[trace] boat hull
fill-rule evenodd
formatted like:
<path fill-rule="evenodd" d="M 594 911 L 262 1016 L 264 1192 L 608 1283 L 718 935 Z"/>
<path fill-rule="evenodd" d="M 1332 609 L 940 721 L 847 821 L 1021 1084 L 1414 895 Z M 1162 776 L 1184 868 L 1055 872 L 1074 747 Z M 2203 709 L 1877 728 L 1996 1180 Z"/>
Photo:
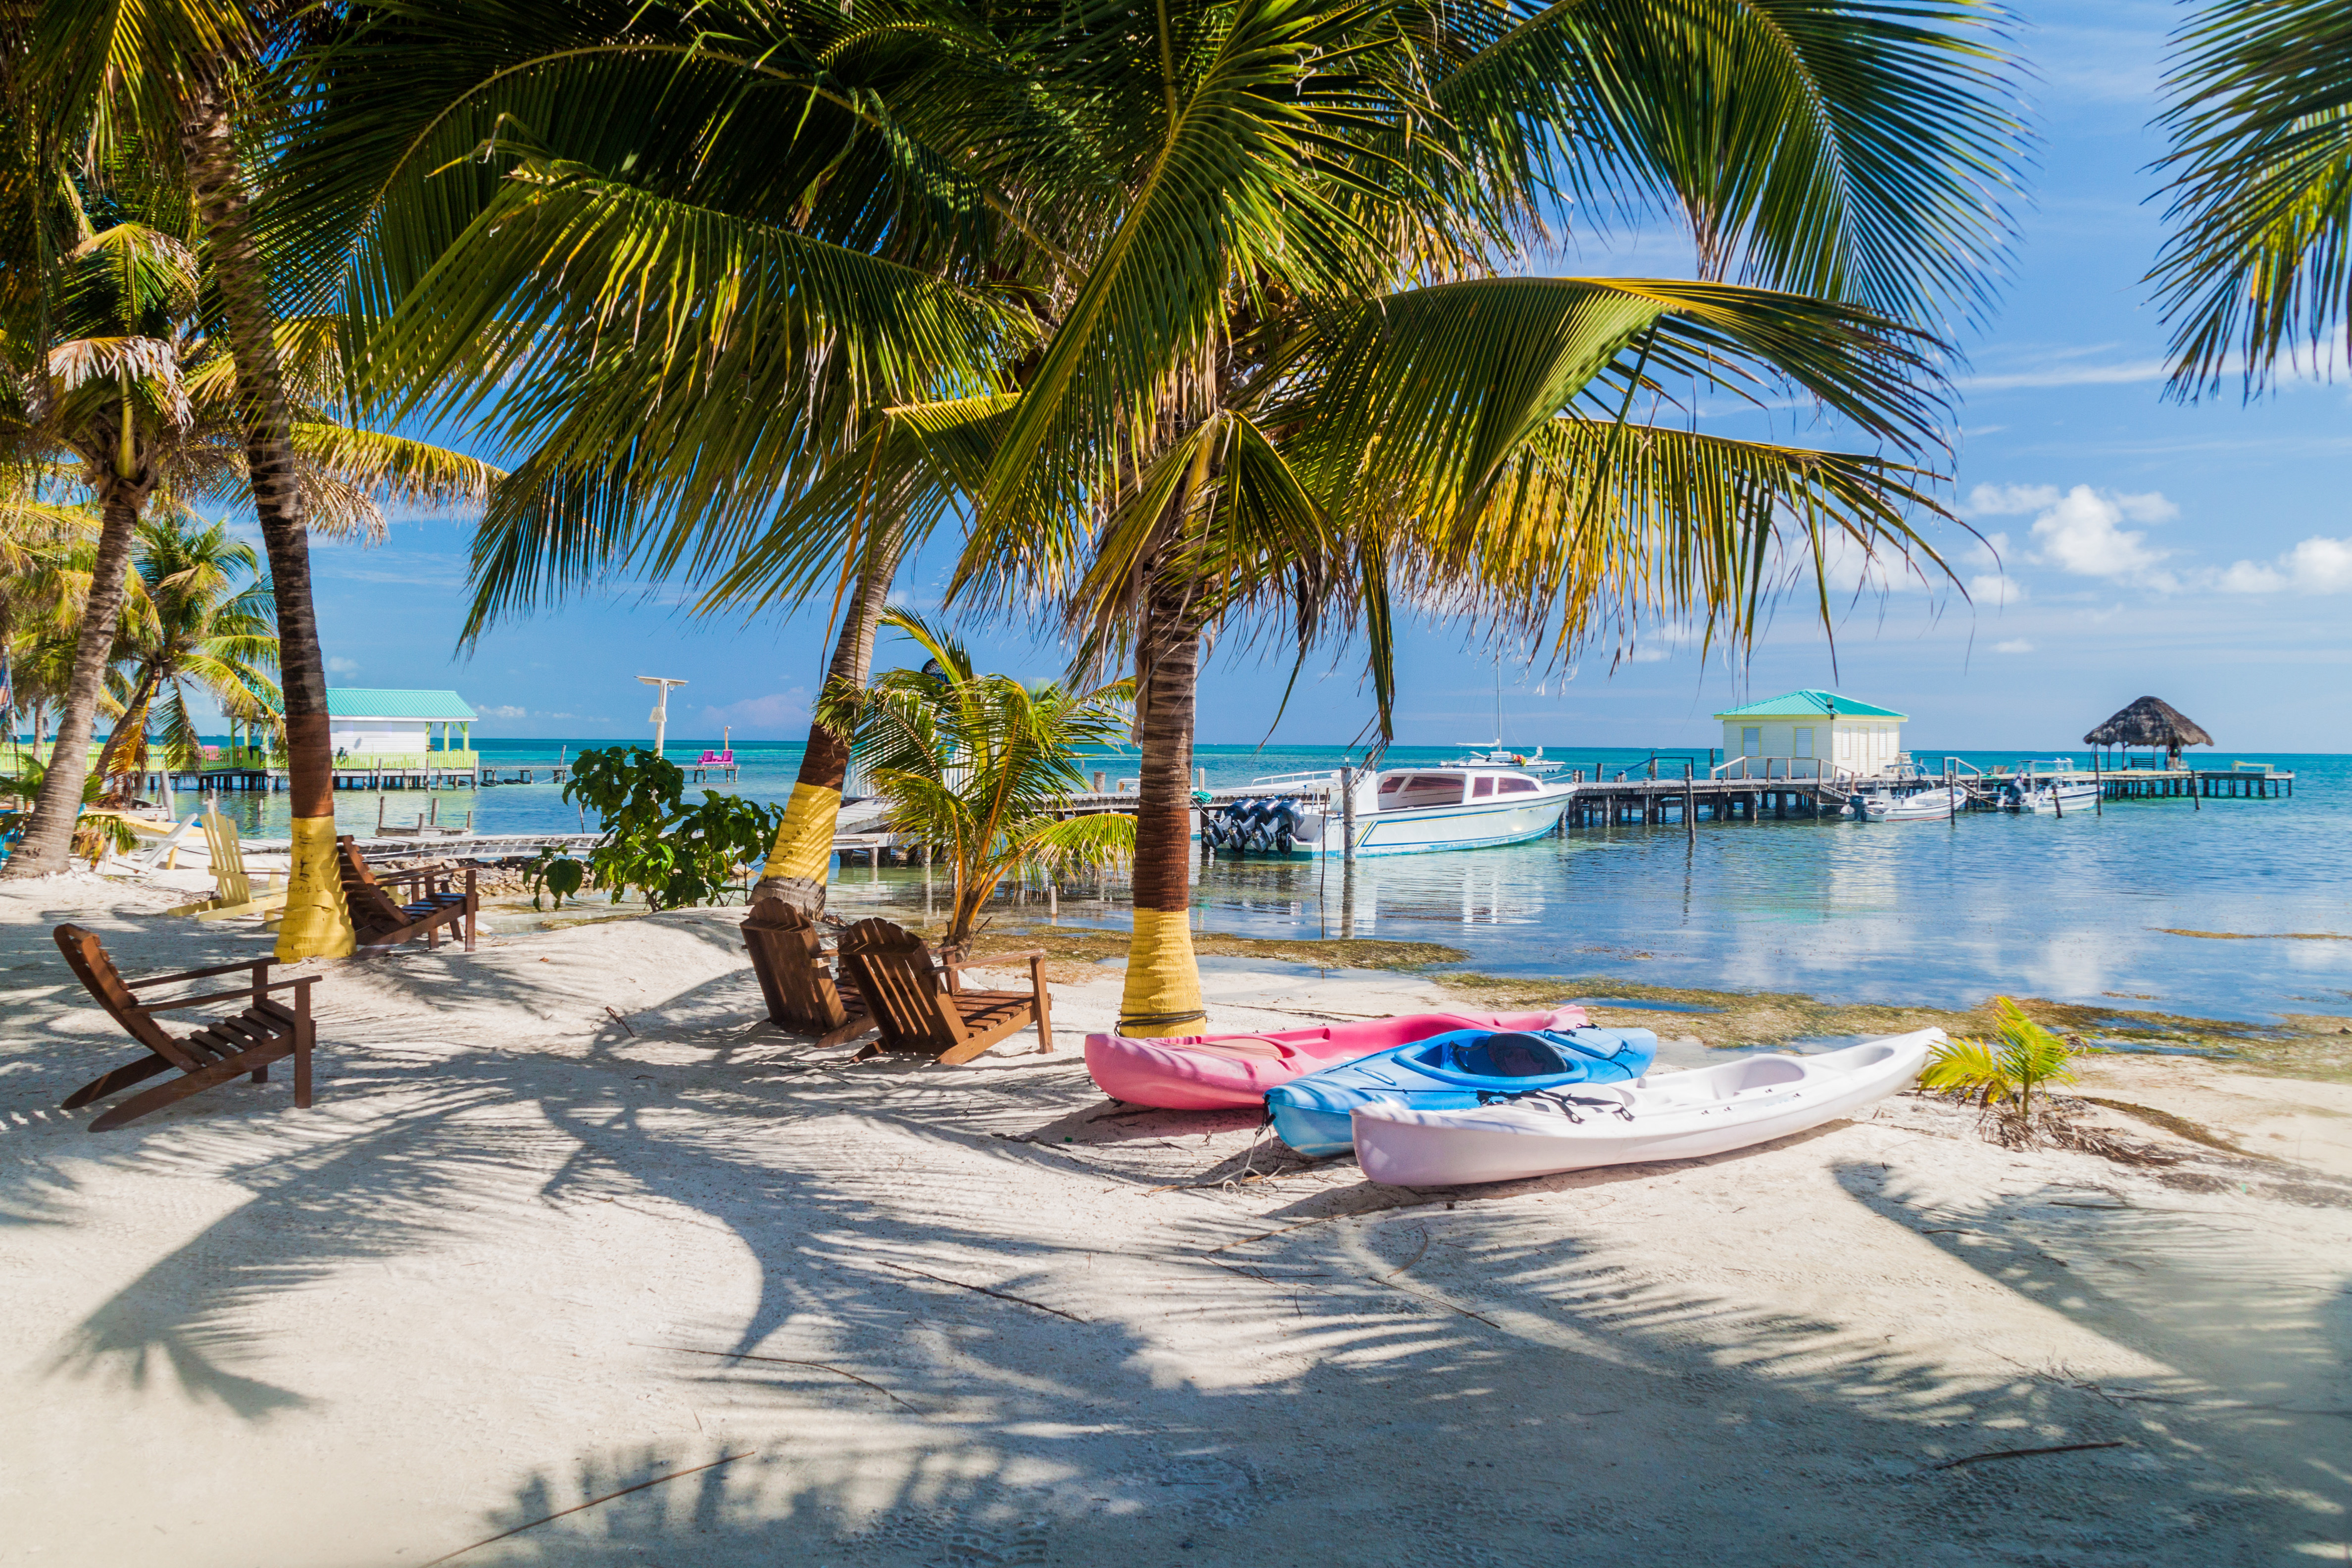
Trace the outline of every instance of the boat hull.
<path fill-rule="evenodd" d="M 1631 1121 L 1598 1106 L 1575 1106 L 1582 1121 L 1527 1105 L 1500 1104 L 1448 1112 L 1372 1103 L 1357 1109 L 1351 1116 L 1353 1143 L 1367 1178 L 1382 1184 L 1419 1187 L 1505 1181 L 1618 1164 L 1705 1158 L 1793 1135 L 1841 1117 L 1906 1087 L 1918 1076 L 1930 1048 L 1947 1037 L 1929 1028 L 1814 1057 L 1758 1056 L 1696 1071 L 1645 1077 L 1636 1083 L 1579 1088 L 1580 1098 L 1622 1104 Z"/>
<path fill-rule="evenodd" d="M 1089 1076 L 1107 1095 L 1124 1102 L 1160 1109 L 1192 1110 L 1262 1107 L 1267 1090 L 1302 1076 L 1442 1034 L 1473 1027 L 1501 1031 L 1580 1028 L 1587 1019 L 1582 1008 L 1566 1007 L 1548 1011 L 1504 1015 L 1462 1014 L 1413 1015 L 1263 1034 L 1140 1039 L 1108 1034 L 1089 1034 L 1085 1044 Z M 1343 1124 L 1339 1134 L 1343 1147 L 1349 1136 Z"/>

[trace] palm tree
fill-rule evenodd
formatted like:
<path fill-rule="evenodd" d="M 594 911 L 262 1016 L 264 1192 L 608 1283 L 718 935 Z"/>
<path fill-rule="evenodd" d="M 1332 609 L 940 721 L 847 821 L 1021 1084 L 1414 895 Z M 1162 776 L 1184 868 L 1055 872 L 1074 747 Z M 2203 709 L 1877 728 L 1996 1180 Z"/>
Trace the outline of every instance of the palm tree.
<path fill-rule="evenodd" d="M 68 679 L 59 698 L 56 748 L 32 821 L 1 875 L 25 877 L 62 869 L 88 768 L 89 742 L 125 600 L 125 579 L 140 522 L 152 499 L 245 493 L 247 471 L 236 363 L 204 305 L 212 280 L 185 237 L 166 226 L 187 216 L 171 186 L 142 184 L 136 164 L 63 171 L 41 217 L 50 224 L 49 268 L 37 289 L 18 289 L 4 339 L 14 374 L 0 390 L 0 459 L 19 467 L 67 464 L 101 518 Z M 337 322 L 323 319 L 296 323 L 280 335 L 299 357 L 306 398 L 294 428 L 310 512 L 329 528 L 346 532 L 381 531 L 380 496 L 443 500 L 485 493 L 497 470 L 437 447 L 337 423 L 327 405 L 341 375 Z"/>
<path fill-rule="evenodd" d="M 127 628 L 116 649 L 129 678 L 122 715 L 96 767 L 100 779 L 142 772 L 146 731 L 159 704 L 167 767 L 200 767 L 202 745 L 188 703 L 191 686 L 236 724 L 275 726 L 280 692 L 272 676 L 279 658 L 269 582 L 253 548 L 231 536 L 224 521 L 200 526 L 174 515 L 142 522 L 133 569 L 145 586 L 149 613 Z"/>
<path fill-rule="evenodd" d="M 892 519 L 967 523 L 957 594 L 1020 613 L 1055 605 L 1090 658 L 1134 658 L 1144 773 L 1125 1028 L 1181 1033 L 1202 1016 L 1187 930 L 1187 784 L 1195 674 L 1208 637 L 1276 613 L 1297 643 L 1363 630 L 1384 726 L 1392 584 L 1415 606 L 1475 610 L 1570 644 L 1690 607 L 1736 642 L 1797 562 L 1826 612 L 1825 542 L 1909 553 L 1939 417 L 1931 329 L 1980 308 L 2018 142 L 1998 38 L 1974 6 L 1781 0 L 1579 0 L 1526 11 L 1260 0 L 1181 0 L 1124 10 L 845 8 L 544 9 L 521 26 L 405 5 L 331 71 L 315 189 L 359 237 L 358 292 L 392 319 L 376 363 L 408 386 L 456 377 L 444 408 L 491 409 L 540 442 L 477 551 L 485 604 L 509 607 L 625 566 L 699 577 L 714 606 L 795 600 Z M 1568 197 L 1637 208 L 1664 196 L 1698 237 L 1702 282 L 1515 277 Z M 1654 416 L 1668 394 L 1790 384 L 1882 451 L 1725 440 Z"/>
<path fill-rule="evenodd" d="M 946 850 L 953 881 L 945 942 L 968 942 L 985 906 L 1005 877 L 1038 869 L 1051 873 L 1124 860 L 1134 847 L 1133 820 L 1118 814 L 1060 816 L 1056 808 L 1085 785 L 1080 750 L 1112 743 L 1127 728 L 1131 687 L 1124 681 L 1081 692 L 1056 681 L 1027 686 L 1007 676 L 977 674 L 965 647 L 909 610 L 893 607 L 880 623 L 912 638 L 929 658 L 921 669 L 887 672 L 864 689 L 839 682 L 829 687 L 821 706 L 830 730 L 851 735 L 877 794 L 890 802 L 895 830 Z"/>
<path fill-rule="evenodd" d="M 2235 360 L 2247 396 L 2267 384 L 2282 356 L 2294 356 L 2305 342 L 2319 362 L 2326 337 L 2345 329 L 2347 289 L 2352 283 L 2352 14 L 2312 0 L 2225 1 L 2199 11 L 2180 31 L 2164 88 L 2170 102 L 2160 121 L 2169 137 L 2167 221 L 2173 230 L 2150 276 L 2170 328 L 2170 391 L 2186 398 L 2218 389 Z"/>
<path fill-rule="evenodd" d="M 47 100 L 39 106 L 57 121 L 142 139 L 152 153 L 177 155 L 199 221 L 226 361 L 234 366 L 228 412 L 241 442 L 245 478 L 268 555 L 285 680 L 283 731 L 289 763 L 293 848 L 287 907 L 276 949 L 279 960 L 349 952 L 353 937 L 333 858 L 332 752 L 325 678 L 310 578 L 309 528 L 336 532 L 338 518 L 317 512 L 318 453 L 306 449 L 300 366 L 289 366 L 271 268 L 271 239 L 257 216 L 244 156 L 283 142 L 275 114 L 285 101 L 284 67 L 291 50 L 333 13 L 273 0 L 44 0 L 30 51 Z M 478 488 L 474 475 L 425 488 L 444 495 Z"/>

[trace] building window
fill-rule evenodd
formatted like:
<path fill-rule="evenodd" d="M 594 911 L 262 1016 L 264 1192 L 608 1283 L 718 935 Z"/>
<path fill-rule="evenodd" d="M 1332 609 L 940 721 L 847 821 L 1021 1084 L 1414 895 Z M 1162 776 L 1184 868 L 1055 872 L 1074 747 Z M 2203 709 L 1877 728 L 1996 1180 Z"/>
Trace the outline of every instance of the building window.
<path fill-rule="evenodd" d="M 1814 730 L 1811 726 L 1794 728 L 1793 756 L 1801 758 L 1811 758 L 1814 754 Z"/>
<path fill-rule="evenodd" d="M 1740 754 L 1744 757 L 1756 757 L 1761 754 L 1760 736 L 1762 729 L 1751 726 L 1742 728 L 1740 731 Z"/>

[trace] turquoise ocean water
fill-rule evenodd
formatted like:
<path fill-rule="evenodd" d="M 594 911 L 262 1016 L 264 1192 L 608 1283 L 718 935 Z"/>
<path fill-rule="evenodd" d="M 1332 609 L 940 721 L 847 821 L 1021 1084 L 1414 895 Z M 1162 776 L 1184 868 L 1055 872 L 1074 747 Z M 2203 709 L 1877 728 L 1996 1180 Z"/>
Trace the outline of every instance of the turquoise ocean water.
<path fill-rule="evenodd" d="M 1971 815 L 1950 824 L 1876 825 L 1825 821 L 1700 823 L 1694 843 L 1681 826 L 1596 828 L 1500 849 L 1370 859 L 1357 866 L 1351 898 L 1341 865 L 1223 858 L 1198 875 L 1199 920 L 1208 928 L 1251 935 L 1340 935 L 1344 907 L 1355 936 L 1449 943 L 1487 973 L 1612 976 L 1667 985 L 1805 991 L 1828 999 L 1966 1005 L 1997 991 L 2226 1017 L 2267 1018 L 2282 1011 L 2352 1015 L 2352 940 L 2211 940 L 2167 934 L 2166 928 L 2246 933 L 2352 933 L 2352 756 L 2218 752 L 2202 765 L 2263 760 L 2299 774 L 2294 799 L 2109 802 L 2103 816 Z M 578 831 L 579 813 L 551 783 L 437 794 L 443 822 L 472 811 L 482 832 Z M 1338 765 L 1341 748 L 1202 747 L 1195 755 L 1213 786 L 1239 785 L 1258 775 Z M 798 744 L 737 743 L 740 793 L 774 802 L 787 795 L 801 757 Z M 843 907 L 922 906 L 922 872 L 856 867 L 840 875 Z M 600 742 L 477 741 L 488 763 L 511 772 Z M 228 797 L 249 836 L 283 835 L 285 797 Z M 1060 905 L 1065 921 L 1125 923 L 1116 885 L 1107 905 L 1078 889 Z M 1576 767 L 1630 770 L 1648 752 L 1551 748 Z M 363 832 L 376 821 L 377 796 L 347 791 L 337 801 L 342 825 Z M 1391 765 L 1443 761 L 1459 749 L 1395 747 Z M 385 804 L 394 821 L 425 808 L 426 794 L 392 792 Z M 1706 752 L 1661 753 L 1661 773 L 1707 763 Z M 674 741 L 666 753 L 687 763 L 715 742 Z M 2015 761 L 2019 752 L 1966 752 L 1979 766 Z M 1108 758 L 1106 771 L 1132 775 L 1132 759 Z"/>

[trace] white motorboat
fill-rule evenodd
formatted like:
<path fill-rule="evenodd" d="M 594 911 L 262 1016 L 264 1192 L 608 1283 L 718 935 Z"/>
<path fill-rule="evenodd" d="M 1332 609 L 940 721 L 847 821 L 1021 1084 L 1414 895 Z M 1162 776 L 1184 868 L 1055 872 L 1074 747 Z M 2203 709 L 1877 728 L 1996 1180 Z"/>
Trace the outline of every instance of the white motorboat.
<path fill-rule="evenodd" d="M 1968 797 L 1964 789 L 1956 784 L 1939 784 L 1899 794 L 1889 784 L 1865 784 L 1849 798 L 1848 809 L 1856 817 L 1874 822 L 1946 821 L 1964 807 Z"/>
<path fill-rule="evenodd" d="M 1908 1086 L 1920 1073 L 1931 1047 L 1946 1040 L 1942 1030 L 1930 1028 L 1814 1056 L 1759 1055 L 1697 1070 L 1647 1075 L 1631 1083 L 1585 1085 L 1502 1100 L 1475 1109 L 1416 1110 L 1392 1102 L 1361 1105 L 1351 1111 L 1352 1141 L 1366 1177 L 1393 1186 L 1435 1186 L 1511 1180 L 1607 1165 L 1702 1158 L 1786 1137 L 1843 1116 Z"/>
<path fill-rule="evenodd" d="M 2053 814 L 2063 816 L 2077 811 L 2093 812 L 2098 807 L 2101 790 L 2097 780 L 2071 775 L 2072 758 L 2051 759 L 2052 772 L 2041 772 L 2039 760 L 2026 760 L 2000 785 L 2000 802 L 2004 808 L 2028 814 Z"/>
<path fill-rule="evenodd" d="M 1539 777 L 1525 768 L 1449 763 L 1435 766 L 1361 772 L 1354 777 L 1355 854 L 1371 856 L 1488 847 L 1527 841 L 1553 831 L 1573 793 L 1573 785 Z M 1348 842 L 1341 774 L 1331 771 L 1265 776 L 1254 781 L 1241 799 L 1202 808 L 1202 834 L 1211 849 L 1306 856 L 1343 854 Z"/>
<path fill-rule="evenodd" d="M 1531 752 L 1517 752 L 1507 747 L 1498 740 L 1483 747 L 1474 742 L 1465 742 L 1469 749 L 1465 756 L 1439 764 L 1447 768 L 1510 768 L 1541 777 L 1556 775 L 1567 765 L 1563 760 L 1544 760 L 1542 746 L 1538 746 Z"/>

